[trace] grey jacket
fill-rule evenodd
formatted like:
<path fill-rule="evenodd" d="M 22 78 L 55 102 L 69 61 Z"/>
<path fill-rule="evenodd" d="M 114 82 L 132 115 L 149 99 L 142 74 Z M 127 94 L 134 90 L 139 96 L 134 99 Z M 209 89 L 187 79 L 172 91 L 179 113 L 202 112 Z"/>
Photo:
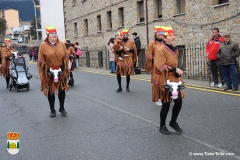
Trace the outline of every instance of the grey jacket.
<path fill-rule="evenodd" d="M 235 64 L 235 58 L 237 58 L 240 54 L 240 50 L 238 44 L 236 42 L 230 41 L 230 43 L 227 43 L 225 42 L 221 44 L 219 49 L 217 55 L 220 61 L 220 64 L 223 65 Z"/>

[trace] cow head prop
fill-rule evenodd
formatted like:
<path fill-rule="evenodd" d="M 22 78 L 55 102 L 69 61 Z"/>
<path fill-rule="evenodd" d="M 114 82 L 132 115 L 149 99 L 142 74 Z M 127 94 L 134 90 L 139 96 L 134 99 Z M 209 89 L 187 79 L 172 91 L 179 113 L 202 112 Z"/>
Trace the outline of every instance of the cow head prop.
<path fill-rule="evenodd" d="M 15 58 L 19 57 L 18 56 L 18 51 L 14 51 L 16 52 L 11 52 L 12 56 Z"/>
<path fill-rule="evenodd" d="M 186 87 L 181 85 L 182 83 L 181 81 L 177 82 L 171 82 L 168 80 L 167 79 L 167 84 L 164 85 L 164 88 L 167 89 L 168 89 L 168 91 L 172 99 L 177 99 L 180 94 L 180 92 L 179 94 L 180 90 L 184 89 Z"/>
<path fill-rule="evenodd" d="M 61 70 L 61 68 L 55 70 L 50 68 L 48 71 L 48 75 L 52 78 L 54 82 L 58 82 L 60 78 L 60 77 L 63 73 Z"/>

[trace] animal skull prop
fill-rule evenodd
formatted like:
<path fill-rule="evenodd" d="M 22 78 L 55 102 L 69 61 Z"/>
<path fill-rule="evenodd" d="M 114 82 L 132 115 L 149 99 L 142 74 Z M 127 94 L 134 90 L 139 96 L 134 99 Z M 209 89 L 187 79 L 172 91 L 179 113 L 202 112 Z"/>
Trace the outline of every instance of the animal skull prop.
<path fill-rule="evenodd" d="M 18 57 L 18 51 L 14 51 L 16 52 L 11 52 L 11 53 L 15 59 L 16 58 Z"/>
<path fill-rule="evenodd" d="M 49 76 L 52 77 L 54 82 L 58 82 L 60 78 L 60 76 L 62 73 L 61 68 L 60 68 L 56 70 L 50 68 L 48 72 Z"/>
<path fill-rule="evenodd" d="M 164 87 L 166 90 L 167 88 L 172 99 L 177 99 L 180 94 L 179 95 L 180 90 L 185 88 L 186 87 L 181 85 L 182 83 L 180 80 L 177 84 L 177 82 L 171 82 L 168 80 L 167 79 L 167 84 L 164 85 Z"/>

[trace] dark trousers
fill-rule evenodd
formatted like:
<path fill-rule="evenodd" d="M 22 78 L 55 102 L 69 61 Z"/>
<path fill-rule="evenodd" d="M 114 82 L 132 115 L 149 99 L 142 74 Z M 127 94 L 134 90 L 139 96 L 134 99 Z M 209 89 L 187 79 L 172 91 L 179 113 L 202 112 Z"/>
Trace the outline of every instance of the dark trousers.
<path fill-rule="evenodd" d="M 219 83 L 218 74 L 218 72 L 220 77 L 220 81 L 223 85 L 225 83 L 223 74 L 222 73 L 221 64 L 220 66 L 220 61 L 218 60 L 210 60 L 211 65 L 210 68 L 214 81 L 215 84 L 218 84 Z"/>
<path fill-rule="evenodd" d="M 228 87 L 232 87 L 232 86 L 236 88 L 238 88 L 238 77 L 236 69 L 236 65 L 235 64 L 232 64 L 228 65 L 222 65 L 221 68 L 222 66 L 222 70 L 225 80 L 226 84 Z"/>
<path fill-rule="evenodd" d="M 119 87 L 119 89 L 122 89 L 121 82 L 121 75 L 119 74 L 117 74 L 117 79 Z M 129 88 L 130 79 L 130 75 L 127 75 L 126 78 L 126 85 L 127 83 L 126 88 Z"/>
<path fill-rule="evenodd" d="M 177 98 L 179 99 L 172 100 L 174 101 L 174 105 L 172 111 L 172 115 L 171 122 L 176 122 L 177 120 L 177 118 L 182 106 L 182 97 Z M 164 102 L 163 100 L 162 107 L 162 108 L 160 112 L 160 125 L 161 127 L 165 125 L 166 120 L 167 116 L 170 106 L 170 102 Z"/>
<path fill-rule="evenodd" d="M 10 77 L 5 77 L 7 87 L 8 87 L 10 79 Z"/>
<path fill-rule="evenodd" d="M 65 89 L 58 92 L 58 97 L 60 105 L 60 110 L 63 109 L 64 109 L 65 94 Z M 55 102 L 55 94 L 53 94 L 51 95 L 49 91 L 48 98 L 48 99 L 50 107 L 51 110 L 55 110 L 55 106 L 54 108 Z"/>

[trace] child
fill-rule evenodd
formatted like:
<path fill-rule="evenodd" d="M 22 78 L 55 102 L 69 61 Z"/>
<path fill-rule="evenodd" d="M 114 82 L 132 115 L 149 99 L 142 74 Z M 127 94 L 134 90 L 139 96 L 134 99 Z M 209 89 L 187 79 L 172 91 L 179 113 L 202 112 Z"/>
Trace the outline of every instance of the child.
<path fill-rule="evenodd" d="M 126 57 L 130 56 L 124 51 L 124 44 L 122 42 L 122 35 L 123 35 L 122 31 L 118 33 L 114 42 L 114 46 L 116 46 L 114 48 L 115 52 L 118 56 L 119 61 L 120 60 L 123 60 L 122 56 L 121 58 L 121 53 L 123 53 L 125 57 Z M 118 49 L 121 47 L 123 47 L 123 49 L 121 50 Z"/>

